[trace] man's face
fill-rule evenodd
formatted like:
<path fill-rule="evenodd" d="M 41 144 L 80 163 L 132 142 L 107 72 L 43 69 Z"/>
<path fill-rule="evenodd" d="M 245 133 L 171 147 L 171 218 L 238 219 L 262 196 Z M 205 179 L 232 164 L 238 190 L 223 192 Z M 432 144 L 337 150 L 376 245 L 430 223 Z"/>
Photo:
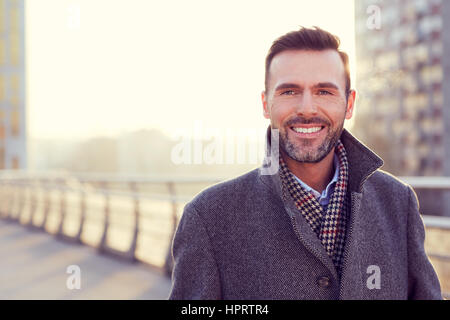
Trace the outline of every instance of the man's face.
<path fill-rule="evenodd" d="M 345 92 L 345 73 L 343 63 L 337 51 L 333 50 L 319 51 L 289 50 L 278 54 L 273 58 L 270 68 L 267 92 L 262 93 L 264 116 L 271 121 L 271 128 L 279 129 L 281 151 L 293 159 L 300 162 L 317 163 L 327 156 L 335 146 L 343 130 L 344 120 L 352 117 L 355 94 L 354 90 L 350 93 L 347 100 Z"/>

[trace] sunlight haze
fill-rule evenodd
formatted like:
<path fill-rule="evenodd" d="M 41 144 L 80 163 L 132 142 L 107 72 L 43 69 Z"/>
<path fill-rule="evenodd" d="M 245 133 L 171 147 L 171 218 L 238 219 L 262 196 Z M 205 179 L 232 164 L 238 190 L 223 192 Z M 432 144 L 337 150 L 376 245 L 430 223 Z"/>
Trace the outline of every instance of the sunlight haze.
<path fill-rule="evenodd" d="M 354 22 L 353 1 L 189 1 L 107 0 L 27 0 L 26 5 L 26 46 L 28 135 L 33 138 L 84 138 L 100 135 L 111 135 L 143 128 L 156 128 L 168 133 L 177 128 L 191 128 L 196 121 L 202 121 L 203 126 L 217 128 L 264 128 L 269 121 L 263 118 L 260 97 L 264 80 L 264 59 L 273 40 L 280 36 L 301 26 L 319 26 L 339 36 L 342 42 L 342 50 L 349 52 L 353 76 L 354 72 Z"/>

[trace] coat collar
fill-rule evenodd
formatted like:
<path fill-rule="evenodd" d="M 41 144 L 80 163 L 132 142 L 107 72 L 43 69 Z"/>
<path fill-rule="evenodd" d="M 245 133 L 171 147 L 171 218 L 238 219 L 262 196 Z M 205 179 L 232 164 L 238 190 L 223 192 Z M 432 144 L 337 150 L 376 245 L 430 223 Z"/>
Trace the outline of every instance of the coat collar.
<path fill-rule="evenodd" d="M 349 167 L 349 179 L 348 192 L 361 192 L 364 182 L 378 169 L 383 166 L 384 162 L 381 158 L 345 129 L 344 128 L 340 138 L 345 148 L 347 155 Z M 266 135 L 266 155 L 262 166 L 259 171 L 259 173 L 264 182 L 268 183 L 270 179 L 274 183 L 275 190 L 281 197 L 281 183 L 278 172 L 278 164 L 279 150 L 274 146 L 278 146 L 279 137 L 275 134 L 272 138 L 271 129 L 269 125 Z"/>

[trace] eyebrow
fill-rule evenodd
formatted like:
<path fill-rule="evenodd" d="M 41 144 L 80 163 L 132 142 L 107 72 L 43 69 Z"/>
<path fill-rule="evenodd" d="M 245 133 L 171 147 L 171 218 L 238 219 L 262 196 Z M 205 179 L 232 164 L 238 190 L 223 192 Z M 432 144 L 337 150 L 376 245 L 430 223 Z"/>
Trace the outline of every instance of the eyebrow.
<path fill-rule="evenodd" d="M 291 83 L 282 83 L 275 88 L 275 91 L 278 91 L 284 89 L 303 89 L 303 87 L 297 84 Z M 339 87 L 335 84 L 331 82 L 320 82 L 322 83 L 318 83 L 313 86 L 314 89 L 323 88 L 332 88 L 338 90 L 339 90 Z"/>
<path fill-rule="evenodd" d="M 338 90 L 339 90 L 339 87 L 335 84 L 331 82 L 322 82 L 324 83 L 319 83 L 313 86 L 313 88 L 332 88 Z"/>

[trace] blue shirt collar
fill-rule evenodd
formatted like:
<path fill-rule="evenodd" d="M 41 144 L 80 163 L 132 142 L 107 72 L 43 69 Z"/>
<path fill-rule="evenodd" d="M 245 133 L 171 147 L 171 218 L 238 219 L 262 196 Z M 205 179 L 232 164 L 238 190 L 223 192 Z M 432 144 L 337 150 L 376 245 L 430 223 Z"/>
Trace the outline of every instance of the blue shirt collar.
<path fill-rule="evenodd" d="M 334 153 L 333 163 L 334 163 L 335 170 L 334 175 L 332 179 L 327 186 L 325 190 L 323 190 L 321 194 L 316 190 L 315 190 L 302 181 L 296 176 L 294 175 L 297 180 L 305 189 L 313 194 L 317 199 L 321 205 L 327 205 L 334 190 L 334 186 L 338 179 L 340 166 L 339 165 L 339 161 L 338 157 L 336 153 Z"/>

